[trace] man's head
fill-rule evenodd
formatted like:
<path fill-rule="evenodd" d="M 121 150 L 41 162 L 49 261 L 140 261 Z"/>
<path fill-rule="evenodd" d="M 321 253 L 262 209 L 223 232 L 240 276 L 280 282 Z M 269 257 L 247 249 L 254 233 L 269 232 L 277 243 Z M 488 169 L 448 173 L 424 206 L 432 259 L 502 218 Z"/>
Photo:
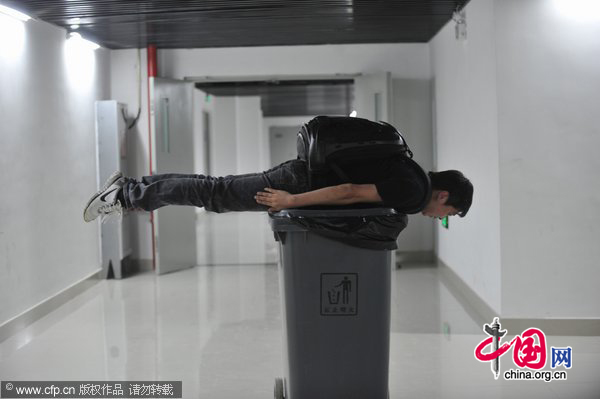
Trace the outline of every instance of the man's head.
<path fill-rule="evenodd" d="M 469 180 L 460 172 L 455 170 L 449 170 L 440 172 L 429 172 L 432 188 L 432 195 L 429 202 L 422 211 L 422 215 L 441 218 L 458 214 L 462 217 L 466 215 L 472 203 L 473 190 L 473 186 Z"/>

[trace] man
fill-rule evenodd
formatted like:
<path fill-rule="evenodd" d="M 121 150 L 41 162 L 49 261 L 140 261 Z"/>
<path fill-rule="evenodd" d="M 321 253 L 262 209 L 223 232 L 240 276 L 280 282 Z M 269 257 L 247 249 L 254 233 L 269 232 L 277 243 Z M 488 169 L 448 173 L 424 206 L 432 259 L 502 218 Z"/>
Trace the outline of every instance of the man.
<path fill-rule="evenodd" d="M 392 156 L 344 165 L 344 171 L 351 182 L 342 181 L 333 173 L 324 176 L 319 186 L 310 186 L 306 162 L 300 159 L 290 160 L 264 172 L 216 177 L 193 174 L 165 174 L 142 177 L 141 181 L 125 177 L 119 172 L 115 172 L 106 182 L 102 189 L 91 197 L 84 210 L 84 221 L 91 222 L 99 216 L 104 217 L 121 213 L 125 210 L 139 210 L 152 211 L 167 205 L 183 205 L 203 207 L 208 211 L 219 213 L 233 211 L 276 211 L 286 208 L 294 208 L 319 205 L 335 205 L 370 204 L 392 207 L 400 214 L 421 213 L 426 216 L 442 218 L 451 215 L 465 216 L 471 206 L 473 187 L 469 180 L 460 172 L 453 170 L 438 172 L 429 172 L 429 181 L 417 164 L 401 156 Z"/>
<path fill-rule="evenodd" d="M 352 151 L 352 155 L 336 158 L 336 166 L 327 171 L 320 170 L 317 176 L 309 173 L 305 159 L 311 156 L 302 152 L 302 159 L 290 160 L 264 172 L 232 176 L 216 177 L 191 174 L 164 174 L 144 177 L 139 181 L 125 177 L 119 172 L 115 172 L 98 192 L 91 197 L 84 210 L 83 217 L 87 223 L 99 217 L 119 214 L 124 210 L 139 210 L 152 211 L 166 205 L 188 205 L 202 207 L 211 212 L 252 211 L 276 211 L 286 208 L 296 208 L 318 205 L 338 205 L 369 204 L 394 208 L 398 214 L 403 215 L 420 212 L 424 215 L 441 218 L 450 215 L 465 216 L 471 205 L 474 190 L 471 182 L 458 171 L 429 172 L 429 179 L 420 166 L 404 155 L 383 155 L 387 151 L 363 152 L 376 147 L 365 147 L 358 145 Z M 320 146 L 314 142 L 309 145 L 304 142 L 319 138 L 325 142 L 376 142 L 392 138 L 389 149 L 396 149 L 393 144 L 400 135 L 394 127 L 385 123 L 358 118 L 318 116 L 304 125 L 301 134 L 306 151 L 310 148 L 319 152 Z"/>

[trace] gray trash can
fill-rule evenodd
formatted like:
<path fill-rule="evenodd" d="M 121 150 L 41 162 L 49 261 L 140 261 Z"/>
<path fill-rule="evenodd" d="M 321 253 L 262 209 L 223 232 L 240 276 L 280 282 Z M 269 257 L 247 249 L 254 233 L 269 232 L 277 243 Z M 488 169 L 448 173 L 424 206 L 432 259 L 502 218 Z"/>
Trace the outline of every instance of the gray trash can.
<path fill-rule="evenodd" d="M 333 217 L 362 218 L 366 216 L 386 216 L 394 213 L 394 209 L 380 208 L 364 209 L 324 210 L 290 209 L 271 214 L 270 223 L 280 248 L 279 275 L 283 322 L 284 364 L 283 377 L 275 380 L 275 399 L 388 399 L 391 252 L 387 250 L 375 250 L 356 247 L 316 234 L 293 222 L 292 218 L 329 218 Z"/>

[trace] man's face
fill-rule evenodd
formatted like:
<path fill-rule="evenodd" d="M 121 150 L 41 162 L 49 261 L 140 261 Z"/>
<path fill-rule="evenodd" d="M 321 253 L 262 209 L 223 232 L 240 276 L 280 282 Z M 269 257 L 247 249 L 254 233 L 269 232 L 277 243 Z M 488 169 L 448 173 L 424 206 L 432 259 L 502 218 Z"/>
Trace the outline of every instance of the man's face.
<path fill-rule="evenodd" d="M 448 198 L 448 191 L 439 191 L 435 190 L 432 194 L 432 197 L 429 203 L 422 211 L 422 215 L 437 218 L 443 218 L 447 216 L 453 216 L 458 214 L 458 210 L 452 206 L 444 205 Z"/>

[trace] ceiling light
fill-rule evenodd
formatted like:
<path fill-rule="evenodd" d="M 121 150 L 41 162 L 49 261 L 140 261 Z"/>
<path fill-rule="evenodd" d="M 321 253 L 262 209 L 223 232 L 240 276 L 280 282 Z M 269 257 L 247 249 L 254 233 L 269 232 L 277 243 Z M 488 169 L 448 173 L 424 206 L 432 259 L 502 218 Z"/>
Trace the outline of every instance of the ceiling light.
<path fill-rule="evenodd" d="M 22 21 L 27 21 L 32 18 L 31 17 L 21 12 L 5 6 L 1 5 L 0 6 L 0 13 L 4 14 Z"/>
<path fill-rule="evenodd" d="M 93 50 L 97 50 L 100 46 L 97 44 L 91 41 L 82 38 L 80 34 L 75 32 L 70 32 L 68 35 L 68 41 L 69 43 L 73 43 L 79 46 Z"/>
<path fill-rule="evenodd" d="M 353 110 L 350 114 L 349 116 L 352 117 L 356 117 L 357 115 L 357 111 L 355 110 Z"/>
<path fill-rule="evenodd" d="M 70 24 L 70 28 L 73 30 L 77 30 L 80 26 L 81 18 L 73 18 L 68 21 L 68 24 Z"/>

